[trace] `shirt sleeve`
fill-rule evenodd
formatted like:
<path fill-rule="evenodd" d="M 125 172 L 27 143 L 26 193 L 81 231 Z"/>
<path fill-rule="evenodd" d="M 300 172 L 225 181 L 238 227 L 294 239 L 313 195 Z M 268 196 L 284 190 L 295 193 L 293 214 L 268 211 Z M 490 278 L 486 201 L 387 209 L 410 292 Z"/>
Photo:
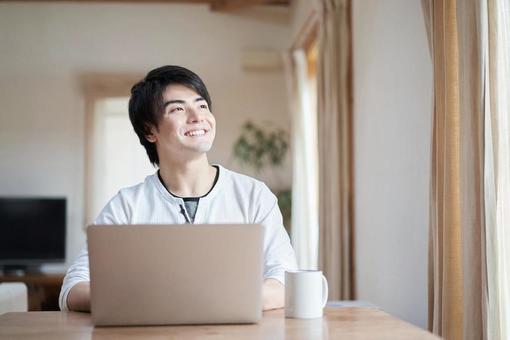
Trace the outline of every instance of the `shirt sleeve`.
<path fill-rule="evenodd" d="M 266 186 L 262 197 L 262 206 L 270 209 L 261 220 L 256 222 L 261 224 L 265 227 L 264 250 L 264 279 L 273 278 L 285 285 L 285 271 L 298 269 L 294 250 L 291 245 L 289 237 L 283 225 L 282 215 L 278 206 L 276 197 Z"/>
<path fill-rule="evenodd" d="M 59 296 L 59 306 L 62 311 L 68 311 L 69 309 L 67 301 L 70 290 L 79 282 L 90 282 L 88 249 L 87 246 L 83 247 L 78 256 L 71 266 L 68 269 L 64 278 Z M 119 193 L 107 204 L 93 223 L 94 224 L 128 224 L 127 219 L 126 208 L 121 196 Z"/>
<path fill-rule="evenodd" d="M 77 258 L 74 262 L 68 269 L 64 278 L 59 297 L 59 306 L 62 311 L 68 311 L 67 299 L 70 291 L 77 283 L 82 282 L 86 282 L 90 281 L 89 272 L 89 263 L 87 247 L 84 247 L 80 252 Z"/>

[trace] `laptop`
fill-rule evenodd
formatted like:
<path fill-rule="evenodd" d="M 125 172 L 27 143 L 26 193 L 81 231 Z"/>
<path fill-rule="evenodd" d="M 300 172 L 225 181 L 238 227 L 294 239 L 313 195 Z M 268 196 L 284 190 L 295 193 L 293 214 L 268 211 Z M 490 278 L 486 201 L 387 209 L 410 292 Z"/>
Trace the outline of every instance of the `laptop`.
<path fill-rule="evenodd" d="M 260 225 L 189 225 L 94 225 L 87 228 L 90 273 L 92 322 L 97 326 L 134 325 L 207 324 L 219 324 L 256 323 L 262 317 L 263 245 L 264 228 Z"/>

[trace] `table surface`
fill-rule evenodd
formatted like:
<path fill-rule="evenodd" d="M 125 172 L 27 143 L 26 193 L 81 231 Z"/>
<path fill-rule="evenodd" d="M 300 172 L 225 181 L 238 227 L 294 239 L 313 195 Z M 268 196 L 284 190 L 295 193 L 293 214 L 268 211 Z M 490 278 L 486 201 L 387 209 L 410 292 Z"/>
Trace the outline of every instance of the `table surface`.
<path fill-rule="evenodd" d="M 264 312 L 262 320 L 257 324 L 247 325 L 195 325 L 165 326 L 123 327 L 93 327 L 89 313 L 64 312 L 43 312 L 7 313 L 0 316 L 0 339 L 109 339 L 125 338 L 130 339 L 176 339 L 180 338 L 203 339 L 334 339 L 338 338 L 353 339 L 439 339 L 430 333 L 394 317 L 380 310 L 372 308 L 348 307 L 336 308 L 326 307 L 323 319 L 303 320 L 285 318 L 283 310 L 277 310 Z"/>

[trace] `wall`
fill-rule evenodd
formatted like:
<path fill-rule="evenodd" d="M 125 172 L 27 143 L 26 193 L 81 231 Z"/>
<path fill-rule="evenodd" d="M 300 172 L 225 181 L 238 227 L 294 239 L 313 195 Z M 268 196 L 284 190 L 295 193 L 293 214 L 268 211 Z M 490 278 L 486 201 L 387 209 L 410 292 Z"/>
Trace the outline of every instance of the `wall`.
<path fill-rule="evenodd" d="M 188 67 L 201 75 L 210 90 L 218 126 L 216 142 L 209 159 L 235 169 L 239 168 L 231 157 L 231 145 L 238 134 L 240 125 L 249 118 L 259 122 L 269 120 L 288 129 L 289 125 L 284 77 L 282 72 L 262 73 L 246 72 L 241 69 L 241 53 L 244 48 L 279 48 L 288 44 L 290 31 L 283 12 L 272 16 L 214 13 L 204 5 L 180 5 L 116 3 L 33 3 L 27 2 L 17 3 L 1 2 L 0 7 L 0 167 L 0 195 L 62 195 L 68 198 L 68 232 L 67 265 L 72 261 L 85 241 L 83 227 L 88 221 L 84 221 L 84 98 L 79 79 L 82 74 L 93 73 L 145 74 L 149 69 L 165 64 L 176 64 Z M 282 183 L 274 181 L 268 184 L 290 185 L 290 165 L 287 161 L 286 167 L 280 171 Z M 63 270 L 59 266 L 50 270 Z"/>
<path fill-rule="evenodd" d="M 419 0 L 353 0 L 352 20 L 353 24 L 354 104 L 355 247 L 357 298 L 377 305 L 388 312 L 423 328 L 427 327 L 427 260 L 428 196 L 430 169 L 430 158 L 432 91 L 432 69 L 427 44 L 426 33 Z M 294 4 L 291 36 L 295 39 L 313 9 L 312 1 L 296 0 Z"/>
<path fill-rule="evenodd" d="M 355 178 L 355 205 L 356 233 L 355 237 L 356 275 L 358 298 L 372 302 L 393 314 L 424 328 L 427 324 L 427 235 L 428 222 L 432 94 L 432 72 L 423 17 L 419 0 L 355 0 L 353 5 L 354 110 Z"/>
<path fill-rule="evenodd" d="M 291 29 L 291 35 L 292 39 L 289 43 L 289 48 L 298 38 L 298 37 L 302 32 L 303 27 L 307 24 L 307 22 L 312 14 L 316 9 L 316 1 L 308 0 L 293 0 L 291 8 L 292 12 Z"/>

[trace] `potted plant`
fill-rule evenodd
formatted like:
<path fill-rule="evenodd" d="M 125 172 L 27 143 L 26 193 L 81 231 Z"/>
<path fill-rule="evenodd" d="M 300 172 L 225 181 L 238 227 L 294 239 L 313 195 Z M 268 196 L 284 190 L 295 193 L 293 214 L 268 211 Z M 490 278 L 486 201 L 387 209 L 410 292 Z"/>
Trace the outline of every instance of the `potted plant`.
<path fill-rule="evenodd" d="M 247 120 L 242 126 L 241 133 L 235 142 L 233 148 L 233 156 L 242 164 L 251 167 L 258 172 L 267 168 L 272 169 L 282 165 L 288 150 L 289 145 L 287 132 L 282 129 L 273 127 L 269 125 L 266 127 L 259 126 Z M 291 189 L 285 189 L 275 192 L 278 199 L 278 204 L 282 213 L 285 228 L 290 235 L 291 207 Z"/>

